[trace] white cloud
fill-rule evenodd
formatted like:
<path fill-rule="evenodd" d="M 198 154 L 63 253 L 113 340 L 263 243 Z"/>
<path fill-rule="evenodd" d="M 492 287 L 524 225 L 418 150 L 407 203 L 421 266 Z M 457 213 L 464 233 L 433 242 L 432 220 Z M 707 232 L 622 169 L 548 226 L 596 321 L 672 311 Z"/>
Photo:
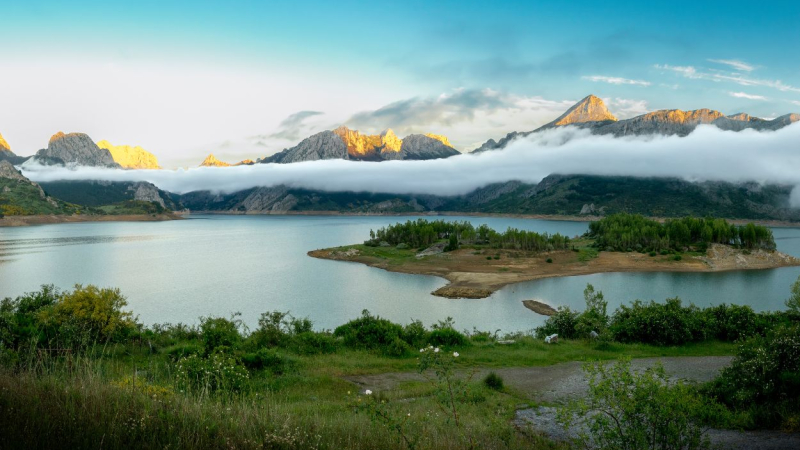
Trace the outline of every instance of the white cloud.
<path fill-rule="evenodd" d="M 789 102 L 795 105 L 800 106 L 800 101 L 791 101 Z"/>
<path fill-rule="evenodd" d="M 643 100 L 616 98 L 610 98 L 606 99 L 603 99 L 613 114 L 620 119 L 626 119 L 647 113 L 649 110 L 647 101 Z"/>
<path fill-rule="evenodd" d="M 659 69 L 672 71 L 681 75 L 686 78 L 695 79 L 702 79 L 717 82 L 728 81 L 743 86 L 755 86 L 772 88 L 784 92 L 795 92 L 800 93 L 800 87 L 789 85 L 779 80 L 774 80 L 751 78 L 747 76 L 736 73 L 710 72 L 702 72 L 692 66 L 679 66 L 661 65 L 657 64 L 653 67 Z"/>
<path fill-rule="evenodd" d="M 511 143 L 506 149 L 429 161 L 395 161 L 372 163 L 332 160 L 285 164 L 269 164 L 222 168 L 196 168 L 188 170 L 124 170 L 85 168 L 77 171 L 54 167 L 25 167 L 24 174 L 37 182 L 65 179 L 132 180 L 150 181 L 165 190 L 181 193 L 197 190 L 232 192 L 256 186 L 287 185 L 293 187 L 332 191 L 352 191 L 452 195 L 463 194 L 488 184 L 513 180 L 536 183 L 551 173 L 632 176 L 671 176 L 690 180 L 751 181 L 800 185 L 800 154 L 796 151 L 800 138 L 800 122 L 773 132 L 742 131 L 738 132 L 724 131 L 712 126 L 700 126 L 687 137 L 661 136 L 618 138 L 591 135 L 588 130 L 566 127 L 537 133 Z"/>
<path fill-rule="evenodd" d="M 749 94 L 744 92 L 729 92 L 729 95 L 736 98 L 742 98 L 752 100 L 761 100 L 763 101 L 768 99 L 765 96 Z"/>
<path fill-rule="evenodd" d="M 749 72 L 754 71 L 755 67 L 747 63 L 737 60 L 712 59 L 709 59 L 708 61 L 729 66 L 736 70 L 740 71 Z"/>
<path fill-rule="evenodd" d="M 617 85 L 630 85 L 649 86 L 652 84 L 648 81 L 640 80 L 629 79 L 618 77 L 614 77 L 594 75 L 595 76 L 583 76 L 582 79 L 597 82 L 602 82 Z"/>

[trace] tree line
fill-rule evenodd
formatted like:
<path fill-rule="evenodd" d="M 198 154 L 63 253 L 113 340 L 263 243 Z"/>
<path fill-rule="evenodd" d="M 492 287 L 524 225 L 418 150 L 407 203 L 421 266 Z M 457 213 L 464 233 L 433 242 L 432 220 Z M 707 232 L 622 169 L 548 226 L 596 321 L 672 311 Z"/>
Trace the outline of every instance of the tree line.
<path fill-rule="evenodd" d="M 505 231 L 501 233 L 484 224 L 476 227 L 467 221 L 453 221 L 416 219 L 370 231 L 370 238 L 364 244 L 376 246 L 383 242 L 393 246 L 405 244 L 413 248 L 422 248 L 427 247 L 441 240 L 449 240 L 448 249 L 453 250 L 461 244 L 467 244 L 488 245 L 494 248 L 511 249 L 530 251 L 564 250 L 569 248 L 571 242 L 569 237 L 558 234 L 539 233 L 510 227 Z"/>
<path fill-rule="evenodd" d="M 767 227 L 751 224 L 738 226 L 721 219 L 688 217 L 668 220 L 663 223 L 637 215 L 623 213 L 612 215 L 590 224 L 587 236 L 594 239 L 598 247 L 617 251 L 634 250 L 681 250 L 685 248 L 704 248 L 713 243 L 729 245 L 750 249 L 775 250 L 776 246 L 771 230 Z"/>

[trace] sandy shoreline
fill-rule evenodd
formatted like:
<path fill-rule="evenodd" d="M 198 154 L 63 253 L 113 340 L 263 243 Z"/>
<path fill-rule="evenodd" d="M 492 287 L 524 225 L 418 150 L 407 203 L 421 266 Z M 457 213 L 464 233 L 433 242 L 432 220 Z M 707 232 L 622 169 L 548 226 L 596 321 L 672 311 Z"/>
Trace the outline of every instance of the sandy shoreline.
<path fill-rule="evenodd" d="M 800 266 L 800 259 L 777 252 L 755 251 L 747 253 L 724 246 L 713 245 L 705 257 L 685 255 L 681 261 L 672 260 L 671 255 L 651 257 L 646 254 L 631 252 L 600 252 L 596 258 L 584 262 L 579 261 L 577 253 L 570 251 L 556 251 L 532 255 L 508 250 L 475 252 L 471 249 L 465 249 L 402 261 L 395 261 L 341 249 L 325 249 L 308 252 L 309 256 L 317 258 L 360 263 L 394 272 L 437 276 L 448 280 L 449 284 L 435 291 L 434 295 L 450 298 L 485 298 L 506 285 L 538 279 L 615 272 L 715 272 L 769 269 L 781 267 Z M 500 259 L 487 259 L 487 255 L 502 254 Z M 548 257 L 553 263 L 547 262 Z"/>
<path fill-rule="evenodd" d="M 166 213 L 165 214 L 131 215 L 45 215 L 23 216 L 6 216 L 0 219 L 0 227 L 10 227 L 67 223 L 100 222 L 147 222 L 158 221 L 179 220 L 184 219 L 180 214 Z"/>

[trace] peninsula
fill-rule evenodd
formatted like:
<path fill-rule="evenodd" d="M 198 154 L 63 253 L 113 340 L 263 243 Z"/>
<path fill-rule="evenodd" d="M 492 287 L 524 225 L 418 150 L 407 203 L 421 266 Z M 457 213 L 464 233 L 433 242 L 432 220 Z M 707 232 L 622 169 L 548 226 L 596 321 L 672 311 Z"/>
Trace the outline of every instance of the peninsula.
<path fill-rule="evenodd" d="M 316 250 L 307 253 L 312 257 L 341 261 L 356 262 L 395 272 L 438 276 L 448 280 L 449 284 L 435 291 L 434 295 L 452 298 L 485 298 L 505 285 L 544 278 L 611 272 L 711 272 L 764 269 L 800 265 L 800 259 L 777 252 L 770 229 L 753 224 L 733 225 L 722 219 L 686 218 L 659 222 L 636 215 L 618 214 L 591 223 L 589 231 L 583 236 L 572 238 L 513 229 L 498 233 L 485 225 L 475 228 L 467 222 L 428 221 L 421 219 L 391 226 L 371 233 L 371 238 L 362 244 Z"/>

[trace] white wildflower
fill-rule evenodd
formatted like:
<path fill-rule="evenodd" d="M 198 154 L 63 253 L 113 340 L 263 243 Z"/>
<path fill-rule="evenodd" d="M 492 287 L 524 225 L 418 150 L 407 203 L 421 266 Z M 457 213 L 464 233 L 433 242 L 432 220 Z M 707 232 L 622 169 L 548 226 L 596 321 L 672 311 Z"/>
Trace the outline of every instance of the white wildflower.
<path fill-rule="evenodd" d="M 454 357 L 458 357 L 459 355 L 459 353 L 458 352 L 454 352 L 453 355 Z"/>
<path fill-rule="evenodd" d="M 366 390 L 365 393 L 367 395 L 371 395 L 372 393 L 372 391 L 370 390 Z"/>

